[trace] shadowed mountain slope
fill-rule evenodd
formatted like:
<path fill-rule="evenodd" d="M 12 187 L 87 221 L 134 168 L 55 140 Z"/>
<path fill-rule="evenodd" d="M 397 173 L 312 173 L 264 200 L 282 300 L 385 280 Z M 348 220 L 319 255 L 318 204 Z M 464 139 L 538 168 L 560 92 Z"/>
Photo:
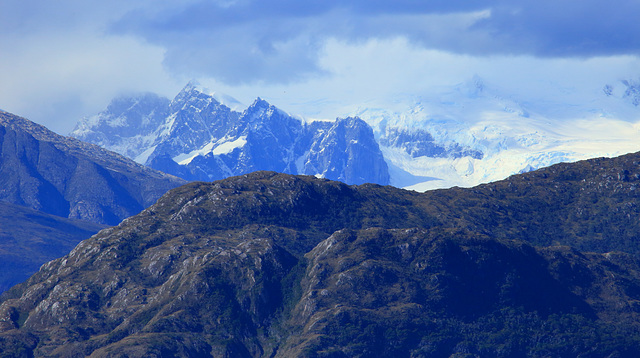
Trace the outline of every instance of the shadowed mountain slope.
<path fill-rule="evenodd" d="M 185 183 L 185 181 L 142 166 L 126 158 L 93 145 L 81 142 L 72 138 L 60 136 L 39 125 L 9 113 L 0 111 L 0 200 L 59 216 L 90 221 L 102 224 L 115 225 L 125 218 L 136 214 L 154 202 L 169 189 Z"/>
<path fill-rule="evenodd" d="M 78 220 L 66 219 L 8 203 L 0 202 L 0 293 L 25 280 L 39 269 L 42 264 L 53 259 L 61 257 L 68 253 L 81 241 L 88 238 L 107 226 Z"/>

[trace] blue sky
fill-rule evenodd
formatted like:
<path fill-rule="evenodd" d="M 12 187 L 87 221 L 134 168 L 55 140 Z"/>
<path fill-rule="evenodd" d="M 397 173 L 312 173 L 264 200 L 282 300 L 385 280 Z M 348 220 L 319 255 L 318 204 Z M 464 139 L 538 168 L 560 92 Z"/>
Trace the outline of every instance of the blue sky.
<path fill-rule="evenodd" d="M 288 111 L 305 116 L 340 116 L 344 106 L 405 94 L 420 95 L 440 86 L 451 86 L 477 76 L 519 95 L 535 98 L 544 95 L 551 87 L 586 93 L 615 81 L 640 78 L 640 0 L 566 0 L 389 1 L 279 0 L 113 0 L 109 1 L 75 0 L 2 0 L 0 6 L 0 108 L 24 116 L 62 133 L 68 132 L 79 118 L 102 110 L 115 95 L 149 90 L 172 98 L 190 79 L 197 79 L 211 88 L 231 95 L 246 103 L 259 96 Z"/>

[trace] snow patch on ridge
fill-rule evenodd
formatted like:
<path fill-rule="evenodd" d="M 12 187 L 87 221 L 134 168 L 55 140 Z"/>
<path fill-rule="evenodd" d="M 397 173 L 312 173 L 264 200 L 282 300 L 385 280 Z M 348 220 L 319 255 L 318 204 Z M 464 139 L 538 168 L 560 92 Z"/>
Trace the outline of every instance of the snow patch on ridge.
<path fill-rule="evenodd" d="M 192 151 L 188 153 L 183 153 L 171 158 L 177 163 L 181 165 L 189 164 L 192 160 L 198 156 L 205 156 L 208 154 L 219 155 L 228 154 L 238 148 L 242 148 L 247 142 L 247 136 L 242 136 L 234 140 L 230 140 L 230 138 L 226 137 L 216 142 L 210 142 L 201 148 Z"/>
<path fill-rule="evenodd" d="M 150 156 L 155 150 L 157 146 L 153 145 L 155 146 L 150 147 L 144 151 L 133 160 L 137 162 L 137 163 L 144 164 L 145 164 Z"/>
<path fill-rule="evenodd" d="M 237 140 L 222 143 L 215 147 L 212 151 L 213 155 L 218 155 L 231 153 L 235 149 L 243 147 L 247 142 L 247 136 L 242 136 L 236 139 Z"/>

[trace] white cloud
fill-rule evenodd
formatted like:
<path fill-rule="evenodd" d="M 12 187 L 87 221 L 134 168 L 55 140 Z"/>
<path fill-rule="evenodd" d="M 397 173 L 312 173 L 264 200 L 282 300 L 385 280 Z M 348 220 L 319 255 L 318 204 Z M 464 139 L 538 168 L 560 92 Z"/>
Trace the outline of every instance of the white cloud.
<path fill-rule="evenodd" d="M 176 91 L 184 79 L 173 79 L 161 65 L 164 53 L 162 48 L 143 44 L 130 37 L 106 37 L 93 34 L 55 33 L 50 36 L 42 35 L 21 37 L 22 46 L 12 46 L 12 51 L 4 51 L 0 59 L 0 67 L 3 71 L 3 79 L 0 85 L 0 108 L 37 121 L 61 133 L 67 133 L 78 119 L 85 115 L 99 111 L 105 108 L 111 98 L 123 92 L 154 91 L 169 95 Z"/>
<path fill-rule="evenodd" d="M 0 86 L 0 108 L 28 117 L 63 133 L 67 132 L 81 116 L 92 114 L 104 108 L 112 97 L 123 92 L 151 91 L 171 97 L 193 76 L 213 89 L 225 92 L 247 103 L 260 96 L 292 113 L 312 117 L 331 118 L 344 115 L 355 106 L 375 99 L 392 101 L 400 95 L 433 95 L 440 89 L 466 81 L 476 75 L 514 95 L 532 99 L 558 98 L 579 102 L 608 82 L 640 76 L 639 39 L 626 40 L 633 37 L 638 23 L 634 16 L 637 2 L 625 0 L 612 6 L 600 0 L 581 2 L 555 3 L 555 13 L 544 10 L 553 2 L 482 0 L 477 2 L 353 1 L 302 2 L 290 0 L 221 0 L 213 2 L 198 0 L 79 1 L 7 0 L 0 3 L 0 70 L 3 76 Z M 608 36 L 613 42 L 600 41 Z M 584 46 L 593 42 L 593 50 Z"/>
<path fill-rule="evenodd" d="M 505 55 L 475 56 L 456 54 L 443 51 L 423 49 L 403 37 L 383 40 L 372 40 L 356 43 L 335 39 L 326 40 L 318 61 L 322 73 L 299 82 L 287 84 L 272 84 L 264 83 L 248 85 L 230 86 L 211 79 L 202 81 L 210 87 L 219 89 L 247 103 L 258 95 L 289 112 L 313 118 L 330 119 L 350 113 L 360 105 L 385 105 L 392 107 L 411 98 L 421 97 L 432 100 L 457 85 L 469 81 L 475 76 L 479 76 L 495 89 L 516 99 L 530 101 L 566 101 L 568 106 L 589 100 L 600 95 L 604 85 L 617 83 L 624 78 L 637 78 L 640 60 L 633 56 L 615 56 L 586 59 L 574 58 L 568 59 L 538 58 L 531 56 L 509 56 Z"/>

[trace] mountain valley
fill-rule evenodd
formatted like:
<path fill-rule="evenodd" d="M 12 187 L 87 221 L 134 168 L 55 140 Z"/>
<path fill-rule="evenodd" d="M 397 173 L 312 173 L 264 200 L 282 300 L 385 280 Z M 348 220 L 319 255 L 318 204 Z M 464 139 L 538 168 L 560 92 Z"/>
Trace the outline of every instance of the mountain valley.
<path fill-rule="evenodd" d="M 0 258 L 2 262 L 2 275 L 0 279 L 0 293 L 27 278 L 46 262 L 66 254 L 80 241 L 88 238 L 103 228 L 120 223 L 124 219 L 139 212 L 153 203 L 168 190 L 185 183 L 182 179 L 149 169 L 121 156 L 90 144 L 56 134 L 28 120 L 6 112 L 0 112 Z"/>

